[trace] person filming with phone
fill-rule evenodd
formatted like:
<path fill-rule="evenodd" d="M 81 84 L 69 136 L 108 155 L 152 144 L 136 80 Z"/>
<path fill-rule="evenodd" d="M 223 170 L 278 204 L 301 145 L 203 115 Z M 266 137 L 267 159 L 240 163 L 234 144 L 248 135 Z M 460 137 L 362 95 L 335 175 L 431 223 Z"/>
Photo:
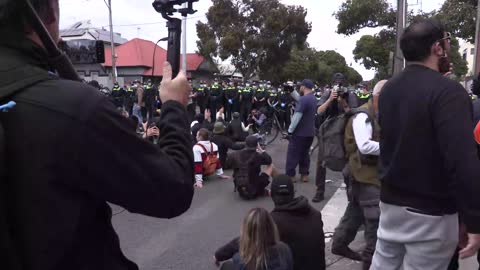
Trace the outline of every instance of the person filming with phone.
<path fill-rule="evenodd" d="M 123 255 L 118 237 L 112 225 L 112 209 L 106 202 L 117 204 L 130 212 L 160 218 L 174 218 L 189 210 L 192 201 L 194 180 L 193 159 L 186 107 L 191 90 L 185 75 L 181 73 L 173 80 L 171 64 L 165 63 L 160 95 L 163 105 L 158 124 L 158 145 L 153 144 L 137 136 L 128 119 L 121 115 L 105 96 L 96 89 L 79 81 L 63 79 L 54 72 L 68 77 L 49 55 L 45 40 L 50 36 L 54 43 L 59 41 L 59 0 L 1 0 L 0 5 L 0 32 L 4 38 L 0 39 L 0 105 L 17 103 L 7 112 L 0 112 L 0 242 L 2 269 L 54 270 L 59 269 L 139 269 L 136 265 Z M 26 2 L 31 3 L 40 19 L 28 14 L 30 9 Z M 38 30 L 40 23 L 44 24 L 48 33 Z"/>

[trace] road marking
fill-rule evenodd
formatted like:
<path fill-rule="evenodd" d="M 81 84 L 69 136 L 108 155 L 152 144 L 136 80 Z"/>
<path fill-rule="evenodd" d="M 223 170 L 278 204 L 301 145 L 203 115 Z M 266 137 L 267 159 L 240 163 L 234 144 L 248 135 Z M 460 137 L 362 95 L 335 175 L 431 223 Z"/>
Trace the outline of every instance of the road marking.
<path fill-rule="evenodd" d="M 330 199 L 322 210 L 322 217 L 324 225 L 324 233 L 332 233 L 335 229 L 339 223 L 342 217 L 347 206 L 348 202 L 345 189 L 338 188 L 334 195 Z M 332 239 L 330 238 L 326 238 L 325 241 L 327 243 Z"/>

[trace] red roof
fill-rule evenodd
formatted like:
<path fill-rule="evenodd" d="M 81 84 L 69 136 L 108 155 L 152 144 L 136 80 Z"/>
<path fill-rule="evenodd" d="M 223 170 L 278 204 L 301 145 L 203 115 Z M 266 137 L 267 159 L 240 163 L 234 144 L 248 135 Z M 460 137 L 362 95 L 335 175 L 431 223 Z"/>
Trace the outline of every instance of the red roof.
<path fill-rule="evenodd" d="M 136 38 L 121 45 L 116 47 L 117 61 L 117 67 L 146 67 L 147 69 L 143 75 L 148 76 L 152 76 L 152 66 L 153 54 L 155 46 L 155 43 L 145 40 Z M 159 46 L 158 45 L 155 54 L 155 72 L 154 76 L 162 76 L 163 68 L 163 64 L 166 60 L 167 51 Z M 187 54 L 187 71 L 196 71 L 205 60 L 205 58 L 195 53 Z M 105 48 L 105 62 L 104 66 L 110 67 L 112 66 L 111 55 L 111 48 Z"/>

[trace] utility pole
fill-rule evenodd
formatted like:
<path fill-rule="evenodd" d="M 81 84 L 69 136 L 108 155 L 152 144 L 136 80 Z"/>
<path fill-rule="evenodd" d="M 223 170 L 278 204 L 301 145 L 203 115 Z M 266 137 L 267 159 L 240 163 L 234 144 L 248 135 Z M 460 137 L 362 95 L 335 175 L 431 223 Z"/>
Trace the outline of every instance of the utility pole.
<path fill-rule="evenodd" d="M 393 75 L 400 73 L 404 69 L 405 65 L 405 60 L 400 47 L 400 40 L 406 26 L 407 18 L 407 0 L 398 0 L 397 11 L 397 28 L 396 43 L 396 47 L 393 64 Z"/>
<path fill-rule="evenodd" d="M 476 29 L 476 34 L 475 39 L 476 43 L 475 44 L 475 50 L 474 69 L 474 76 L 476 77 L 480 72 L 480 25 L 480 0 L 478 0 L 477 9 Z"/>
<path fill-rule="evenodd" d="M 112 7 L 111 0 L 108 0 L 108 5 L 107 5 L 109 12 L 109 17 L 110 37 L 111 46 L 112 70 L 112 79 L 113 83 L 116 83 L 117 81 L 117 76 L 116 59 L 115 46 L 114 39 L 113 24 Z"/>
<path fill-rule="evenodd" d="M 185 16 L 182 17 L 182 50 L 182 69 L 186 75 L 187 71 L 187 19 L 186 15 L 187 15 L 186 13 Z M 188 8 L 188 5 L 186 1 L 183 5 L 183 8 L 186 9 Z"/>

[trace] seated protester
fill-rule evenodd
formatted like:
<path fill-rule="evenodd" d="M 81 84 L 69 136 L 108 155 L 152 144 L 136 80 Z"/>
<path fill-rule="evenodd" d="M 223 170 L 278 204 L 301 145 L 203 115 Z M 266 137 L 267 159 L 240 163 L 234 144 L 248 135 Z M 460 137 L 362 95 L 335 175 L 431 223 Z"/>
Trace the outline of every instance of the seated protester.
<path fill-rule="evenodd" d="M 293 260 L 290 248 L 285 244 L 280 241 L 277 227 L 267 210 L 260 208 L 255 208 L 248 213 L 243 222 L 240 237 L 233 240 L 215 253 L 214 259 L 217 266 L 221 263 L 231 259 L 232 261 L 224 263 L 229 266 L 222 265 L 222 269 L 261 270 L 293 270 Z"/>
<path fill-rule="evenodd" d="M 321 213 L 310 205 L 307 198 L 302 196 L 295 198 L 294 184 L 289 176 L 285 175 L 279 175 L 273 178 L 271 189 L 271 194 L 275 207 L 271 214 L 278 228 L 280 236 L 280 240 L 285 243 L 291 248 L 293 256 L 295 270 L 325 270 L 325 241 L 324 237 L 322 217 Z"/>
<path fill-rule="evenodd" d="M 224 176 L 222 167 L 220 162 L 218 150 L 218 146 L 209 140 L 209 132 L 206 128 L 201 128 L 197 133 L 197 144 L 193 145 L 193 149 L 195 168 L 195 186 L 199 188 L 203 188 L 203 182 L 205 177 L 211 176 L 215 174 L 222 179 L 231 179 L 227 176 Z"/>
<path fill-rule="evenodd" d="M 251 124 L 254 128 L 255 133 L 258 133 L 262 128 L 267 119 L 266 115 L 262 112 L 260 110 L 254 109 L 253 109 L 249 117 L 248 122 L 250 126 Z"/>
<path fill-rule="evenodd" d="M 241 142 L 245 141 L 245 140 L 249 133 L 248 132 L 251 126 L 252 125 L 248 125 L 246 128 L 240 117 L 240 113 L 236 112 L 234 113 L 233 114 L 233 118 L 229 125 L 230 130 L 231 132 L 231 136 L 232 140 L 237 141 L 241 141 Z"/>
<path fill-rule="evenodd" d="M 158 144 L 158 142 L 160 135 L 159 125 L 160 119 L 159 117 L 157 117 L 150 119 L 147 123 L 146 127 L 146 131 L 143 136 L 143 138 L 153 143 L 154 144 Z"/>
<path fill-rule="evenodd" d="M 235 190 L 239 192 L 240 197 L 247 200 L 256 198 L 260 196 L 268 194 L 268 190 L 266 188 L 270 182 L 270 177 L 273 172 L 272 158 L 259 146 L 259 139 L 252 135 L 246 138 L 246 149 L 240 151 L 232 154 L 227 162 L 229 167 L 233 168 L 234 172 L 233 176 L 234 180 Z M 261 165 L 265 165 L 269 166 L 265 172 L 261 172 Z"/>
<path fill-rule="evenodd" d="M 196 143 L 197 132 L 202 128 L 204 128 L 210 131 L 214 130 L 213 129 L 213 125 L 210 122 L 210 114 L 209 110 L 205 110 L 205 114 L 198 114 L 195 116 L 195 120 L 191 123 L 191 130 L 192 134 L 193 142 Z"/>
<path fill-rule="evenodd" d="M 221 164 L 225 170 L 226 166 L 227 154 L 229 149 L 234 150 L 241 150 L 245 148 L 245 145 L 237 143 L 234 143 L 225 133 L 225 127 L 222 122 L 217 122 L 214 126 L 213 134 L 214 134 L 211 140 L 212 142 L 218 146 L 219 155 Z"/>

